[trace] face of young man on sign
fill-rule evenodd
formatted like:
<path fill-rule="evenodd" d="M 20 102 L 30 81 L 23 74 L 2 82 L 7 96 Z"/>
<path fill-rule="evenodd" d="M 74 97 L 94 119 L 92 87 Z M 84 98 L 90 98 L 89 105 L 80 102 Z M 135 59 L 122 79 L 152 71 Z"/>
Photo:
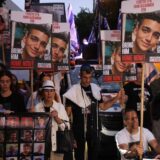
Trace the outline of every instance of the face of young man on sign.
<path fill-rule="evenodd" d="M 49 38 L 49 36 L 43 32 L 39 30 L 35 29 L 32 29 L 31 32 L 26 34 L 23 40 L 24 44 L 24 49 L 22 57 L 24 59 L 31 59 L 37 57 L 43 57 L 43 56 L 45 53 L 47 45 Z"/>
<path fill-rule="evenodd" d="M 65 54 L 64 53 L 67 47 L 67 43 L 61 39 L 60 38 L 52 37 L 52 61 L 55 62 L 62 62 L 65 57 Z"/>
<path fill-rule="evenodd" d="M 133 53 L 138 54 L 142 54 L 148 52 L 146 51 L 150 51 L 156 48 L 158 41 L 159 43 L 160 33 L 160 23 L 159 23 L 156 21 L 149 19 L 144 19 L 140 25 L 137 25 L 135 29 L 134 30 L 135 40 L 133 48 Z"/>

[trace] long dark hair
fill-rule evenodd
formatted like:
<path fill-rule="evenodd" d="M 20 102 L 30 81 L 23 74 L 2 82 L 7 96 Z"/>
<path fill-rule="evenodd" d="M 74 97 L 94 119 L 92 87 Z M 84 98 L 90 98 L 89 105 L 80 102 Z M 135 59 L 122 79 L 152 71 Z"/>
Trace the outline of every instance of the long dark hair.
<path fill-rule="evenodd" d="M 10 88 L 12 92 L 14 90 L 13 87 L 12 77 L 12 73 L 10 71 L 6 70 L 2 71 L 0 71 L 0 79 L 4 76 L 6 76 L 10 78 L 11 82 Z"/>

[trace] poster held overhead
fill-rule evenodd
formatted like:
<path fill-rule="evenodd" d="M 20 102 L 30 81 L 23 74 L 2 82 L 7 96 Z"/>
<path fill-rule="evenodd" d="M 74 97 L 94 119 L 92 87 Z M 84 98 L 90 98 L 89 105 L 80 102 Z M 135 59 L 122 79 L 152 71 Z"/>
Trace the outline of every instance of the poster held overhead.
<path fill-rule="evenodd" d="M 160 33 L 160 4 L 158 0 L 142 1 L 137 1 L 131 0 L 129 1 L 123 1 L 121 6 L 121 10 L 123 14 L 122 22 L 122 61 L 129 62 L 160 62 L 160 56 L 159 58 L 160 50 L 160 45 L 159 41 Z"/>

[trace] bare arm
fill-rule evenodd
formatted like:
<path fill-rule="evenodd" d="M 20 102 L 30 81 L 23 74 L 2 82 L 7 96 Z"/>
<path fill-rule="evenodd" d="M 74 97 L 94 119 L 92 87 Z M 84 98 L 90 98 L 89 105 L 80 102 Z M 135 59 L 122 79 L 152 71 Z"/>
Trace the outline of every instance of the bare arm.
<path fill-rule="evenodd" d="M 156 139 L 153 140 L 149 142 L 149 143 L 157 154 L 160 154 L 160 146 L 157 141 Z"/>
<path fill-rule="evenodd" d="M 143 154 L 143 149 L 142 145 L 137 144 L 131 145 L 133 146 L 129 148 L 127 144 L 120 144 L 119 147 L 120 152 L 124 155 L 125 158 L 134 158 Z"/>
<path fill-rule="evenodd" d="M 100 103 L 99 106 L 101 110 L 106 110 L 112 107 L 114 103 L 116 103 L 119 99 L 119 102 L 123 109 L 124 107 L 124 105 L 127 99 L 126 95 L 125 94 L 124 89 L 121 89 L 118 93 L 116 97 L 114 97 L 109 100 L 105 102 Z"/>

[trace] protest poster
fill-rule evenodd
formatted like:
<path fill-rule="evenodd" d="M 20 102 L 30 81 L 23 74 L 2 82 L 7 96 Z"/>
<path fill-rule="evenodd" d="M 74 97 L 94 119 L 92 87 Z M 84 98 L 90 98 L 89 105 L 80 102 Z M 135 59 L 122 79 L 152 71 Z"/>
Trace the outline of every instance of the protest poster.
<path fill-rule="evenodd" d="M 37 158 L 41 158 L 43 160 L 47 159 L 46 156 L 46 152 L 47 152 L 46 148 L 47 144 L 46 141 L 48 134 L 49 125 L 48 125 L 51 121 L 51 119 L 48 114 L 44 113 L 25 113 L 17 114 L 19 115 L 12 113 L 14 114 L 8 115 L 0 114 L 0 159 L 6 159 L 8 160 L 13 159 L 17 160 L 27 158 L 25 159 L 32 160 Z M 43 126 L 37 127 L 37 120 L 41 122 L 42 118 L 44 121 Z"/>
<path fill-rule="evenodd" d="M 48 13 L 52 14 L 52 18 L 53 22 L 66 22 L 66 18 L 65 7 L 65 3 L 34 3 L 36 4 L 32 4 L 30 7 L 30 11 L 33 12 Z"/>
<path fill-rule="evenodd" d="M 51 41 L 50 37 L 51 33 L 52 15 L 44 13 L 28 12 L 16 11 L 12 11 L 11 14 L 12 27 L 11 42 L 11 68 L 18 69 L 28 69 L 42 67 L 46 69 L 52 69 L 51 61 L 50 56 Z M 42 60 L 43 64 L 42 66 L 41 62 Z"/>
<path fill-rule="evenodd" d="M 160 62 L 160 43 L 159 39 L 160 35 L 160 5 L 159 0 L 147 0 L 143 1 L 137 0 L 131 0 L 129 1 L 123 1 L 121 7 L 121 11 L 123 15 L 122 18 L 122 61 L 129 62 Z"/>
<path fill-rule="evenodd" d="M 52 24 L 52 28 L 51 43 L 52 60 L 54 67 L 54 68 L 58 68 L 56 70 L 60 71 L 61 70 L 69 70 L 69 56 L 70 36 L 69 24 L 67 23 L 61 23 L 55 22 Z"/>
<path fill-rule="evenodd" d="M 127 62 L 122 62 L 121 59 L 121 32 L 118 30 L 108 30 L 106 31 L 102 30 L 101 32 L 102 50 L 102 55 L 103 73 L 103 80 L 106 82 L 111 82 L 132 81 L 136 79 L 135 73 L 136 74 L 135 66 L 133 63 Z"/>

